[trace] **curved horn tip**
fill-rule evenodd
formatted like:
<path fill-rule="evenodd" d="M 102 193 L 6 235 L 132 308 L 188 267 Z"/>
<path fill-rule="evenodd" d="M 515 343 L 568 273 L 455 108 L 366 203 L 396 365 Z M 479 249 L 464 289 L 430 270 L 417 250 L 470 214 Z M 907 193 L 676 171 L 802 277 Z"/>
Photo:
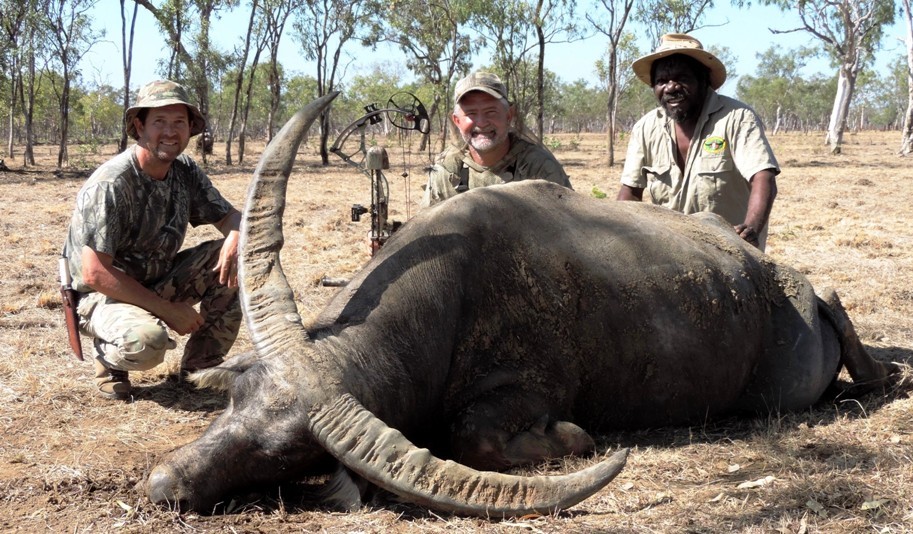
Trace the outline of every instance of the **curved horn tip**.
<path fill-rule="evenodd" d="M 610 481 L 615 478 L 625 465 L 631 448 L 626 447 L 618 450 L 602 462 L 604 464 L 612 470 L 615 472 L 609 480 Z"/>

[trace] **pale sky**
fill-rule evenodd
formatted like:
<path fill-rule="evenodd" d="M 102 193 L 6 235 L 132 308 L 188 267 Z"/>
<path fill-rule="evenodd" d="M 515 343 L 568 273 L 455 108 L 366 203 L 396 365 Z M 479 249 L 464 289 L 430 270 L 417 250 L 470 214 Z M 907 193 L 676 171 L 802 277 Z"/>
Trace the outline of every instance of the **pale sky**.
<path fill-rule="evenodd" d="M 774 35 L 767 28 L 789 29 L 798 25 L 798 17 L 782 13 L 775 7 L 753 6 L 747 10 L 738 10 L 725 3 L 714 8 L 705 19 L 705 24 L 717 26 L 697 30 L 693 33 L 705 46 L 720 45 L 729 47 L 737 59 L 734 66 L 738 75 L 755 74 L 758 54 L 775 44 L 785 50 L 805 45 L 817 46 L 817 42 L 804 32 Z M 95 11 L 96 21 L 107 28 L 106 42 L 97 44 L 86 57 L 82 75 L 89 81 L 101 81 L 117 87 L 122 81 L 119 8 L 108 2 L 100 2 Z M 546 68 L 556 73 L 565 83 L 583 79 L 592 85 L 596 84 L 594 64 L 604 51 L 608 40 L 603 35 L 596 35 L 584 42 L 546 45 Z M 137 87 L 158 78 L 155 72 L 156 62 L 164 56 L 158 32 L 151 15 L 141 7 L 137 19 L 137 38 L 134 50 L 134 67 L 131 85 Z M 233 15 L 216 23 L 218 45 L 228 50 L 246 29 L 248 13 L 243 9 L 236 9 Z M 895 57 L 903 52 L 903 25 L 898 22 L 886 31 L 876 65 L 882 69 Z M 311 74 L 314 67 L 302 59 L 289 29 L 280 48 L 280 60 L 289 72 Z M 373 54 L 359 48 L 357 66 L 367 70 L 374 63 L 384 60 L 396 61 L 399 51 L 389 49 Z M 829 71 L 828 62 L 818 59 L 806 68 L 806 74 Z M 725 94 L 734 95 L 736 78 L 730 77 L 720 91 Z M 648 47 L 645 36 L 640 48 Z"/>

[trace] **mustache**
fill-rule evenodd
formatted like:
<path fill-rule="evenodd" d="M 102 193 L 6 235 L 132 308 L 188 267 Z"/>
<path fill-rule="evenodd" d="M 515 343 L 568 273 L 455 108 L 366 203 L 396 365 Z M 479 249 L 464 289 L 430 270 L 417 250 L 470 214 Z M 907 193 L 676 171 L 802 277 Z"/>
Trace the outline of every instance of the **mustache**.
<path fill-rule="evenodd" d="M 662 97 L 661 101 L 664 103 L 667 103 L 672 100 L 679 99 L 687 99 L 688 95 L 683 91 L 678 90 L 672 93 L 665 93 Z"/>

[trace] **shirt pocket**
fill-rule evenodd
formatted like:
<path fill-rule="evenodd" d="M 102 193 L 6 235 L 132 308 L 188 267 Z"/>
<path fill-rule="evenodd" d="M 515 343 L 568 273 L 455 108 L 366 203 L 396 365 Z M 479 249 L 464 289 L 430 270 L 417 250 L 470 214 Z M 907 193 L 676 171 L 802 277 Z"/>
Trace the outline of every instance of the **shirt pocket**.
<path fill-rule="evenodd" d="M 702 211 L 714 211 L 716 207 L 721 201 L 728 180 L 734 176 L 734 162 L 726 155 L 727 154 L 701 157 L 698 163 L 698 172 L 697 201 Z"/>
<path fill-rule="evenodd" d="M 654 204 L 664 205 L 668 204 L 673 194 L 674 188 L 671 164 L 666 164 L 661 163 L 643 168 L 648 181 L 648 190 Z"/>

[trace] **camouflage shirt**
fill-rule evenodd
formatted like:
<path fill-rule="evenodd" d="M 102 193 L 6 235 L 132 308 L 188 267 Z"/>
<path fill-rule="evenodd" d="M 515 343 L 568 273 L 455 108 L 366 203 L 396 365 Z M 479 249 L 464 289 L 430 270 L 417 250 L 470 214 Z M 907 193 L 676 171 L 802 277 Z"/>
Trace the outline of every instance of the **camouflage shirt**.
<path fill-rule="evenodd" d="M 173 260 L 183 244 L 188 225 L 214 224 L 220 221 L 232 210 L 232 206 L 217 190 L 206 175 L 189 156 L 181 155 L 172 164 L 164 180 L 154 180 L 142 171 L 134 154 L 134 146 L 101 165 L 79 191 L 66 242 L 66 249 L 74 288 L 81 292 L 93 291 L 81 281 L 81 251 L 84 246 L 113 257 L 113 265 L 144 285 L 154 284 L 171 269 Z"/>
<path fill-rule="evenodd" d="M 484 167 L 474 161 L 466 148 L 450 147 L 439 155 L 429 174 L 429 179 L 421 204 L 422 208 L 433 205 L 457 194 L 457 187 L 465 177 L 466 184 L 469 189 L 528 179 L 544 179 L 571 188 L 571 183 L 561 164 L 557 160 L 552 153 L 540 144 L 532 143 L 512 133 L 510 137 L 511 148 L 508 153 L 496 166 Z"/>

